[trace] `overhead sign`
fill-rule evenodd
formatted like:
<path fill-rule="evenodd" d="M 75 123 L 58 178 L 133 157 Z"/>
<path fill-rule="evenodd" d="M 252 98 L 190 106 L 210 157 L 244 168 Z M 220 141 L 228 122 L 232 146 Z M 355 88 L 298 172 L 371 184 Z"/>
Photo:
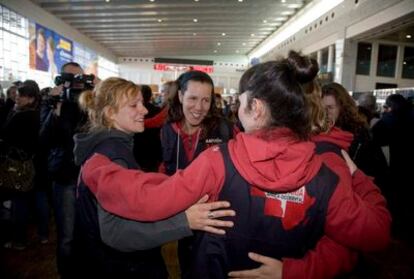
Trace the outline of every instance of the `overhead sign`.
<path fill-rule="evenodd" d="M 201 71 L 207 73 L 213 73 L 214 69 L 214 67 L 213 66 L 197 65 L 183 65 L 171 64 L 159 63 L 155 63 L 154 66 L 154 70 L 161 71 L 176 71 L 183 72 L 187 71 L 196 70 Z"/>

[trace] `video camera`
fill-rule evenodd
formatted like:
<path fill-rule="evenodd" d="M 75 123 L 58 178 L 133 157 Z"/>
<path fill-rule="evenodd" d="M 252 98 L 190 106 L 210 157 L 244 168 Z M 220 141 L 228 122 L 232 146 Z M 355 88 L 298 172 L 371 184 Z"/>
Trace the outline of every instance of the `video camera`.
<path fill-rule="evenodd" d="M 94 74 L 89 75 L 83 74 L 79 74 L 75 75 L 70 73 L 63 73 L 60 75 L 56 76 L 54 81 L 56 86 L 63 85 L 63 90 L 59 95 L 55 96 L 51 96 L 47 99 L 47 103 L 51 106 L 56 107 L 57 102 L 76 102 L 79 96 L 82 92 L 86 90 L 90 90 L 94 88 L 93 82 L 95 78 Z"/>

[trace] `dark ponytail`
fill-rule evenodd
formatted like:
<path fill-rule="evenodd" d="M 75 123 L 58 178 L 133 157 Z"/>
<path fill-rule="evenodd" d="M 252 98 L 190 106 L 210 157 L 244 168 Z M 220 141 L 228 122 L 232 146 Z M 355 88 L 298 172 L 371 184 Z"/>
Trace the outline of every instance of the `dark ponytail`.
<path fill-rule="evenodd" d="M 290 129 L 301 139 L 308 139 L 311 131 L 310 113 L 306 101 L 303 85 L 313 80 L 316 76 L 319 69 L 316 61 L 300 55 L 297 52 L 291 51 L 288 58 L 262 63 L 254 66 L 246 71 L 240 80 L 239 89 L 240 93 L 247 92 L 248 96 L 247 103 L 247 109 L 250 109 L 253 98 L 263 100 L 267 105 L 271 114 L 271 118 L 267 128 L 278 127 L 286 127 Z"/>

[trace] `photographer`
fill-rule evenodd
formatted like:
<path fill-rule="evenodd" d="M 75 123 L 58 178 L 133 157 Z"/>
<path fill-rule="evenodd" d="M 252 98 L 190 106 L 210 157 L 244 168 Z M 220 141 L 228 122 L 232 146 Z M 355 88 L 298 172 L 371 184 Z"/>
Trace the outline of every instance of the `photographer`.
<path fill-rule="evenodd" d="M 58 271 L 62 278 L 70 276 L 72 259 L 71 255 L 75 214 L 75 195 L 76 185 L 79 169 L 74 163 L 73 150 L 74 144 L 73 135 L 78 132 L 86 122 L 87 116 L 81 111 L 77 99 L 81 92 L 92 87 L 94 76 L 83 75 L 83 71 L 80 65 L 74 62 L 69 62 L 62 66 L 61 71 L 61 75 L 56 78 L 55 82 L 57 86 L 51 90 L 50 96 L 43 101 L 41 111 L 41 122 L 40 139 L 48 151 L 48 173 L 53 183 L 53 199 L 57 231 L 57 263 Z"/>

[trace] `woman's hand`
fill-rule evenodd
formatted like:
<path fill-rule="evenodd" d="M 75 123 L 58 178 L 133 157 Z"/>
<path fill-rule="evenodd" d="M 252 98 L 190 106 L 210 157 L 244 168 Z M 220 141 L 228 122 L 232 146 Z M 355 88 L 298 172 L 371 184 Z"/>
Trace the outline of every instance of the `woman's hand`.
<path fill-rule="evenodd" d="M 226 210 L 220 208 L 226 208 L 230 207 L 230 203 L 226 201 L 219 201 L 207 203 L 208 199 L 208 195 L 204 195 L 200 200 L 185 211 L 188 221 L 189 225 L 192 230 L 200 230 L 221 235 L 225 234 L 225 230 L 216 227 L 232 227 L 234 222 L 228 221 L 223 221 L 215 219 L 226 216 L 235 216 L 235 211 L 230 209 Z"/>
<path fill-rule="evenodd" d="M 244 278 L 267 279 L 278 279 L 282 278 L 282 271 L 283 265 L 282 261 L 272 258 L 261 255 L 256 253 L 251 252 L 247 254 L 252 260 L 263 264 L 258 268 L 249 270 L 237 271 L 233 271 L 228 274 L 232 279 L 240 278 Z"/>
<path fill-rule="evenodd" d="M 348 167 L 350 171 L 351 175 L 355 175 L 354 174 L 357 169 L 357 167 L 346 151 L 342 150 L 341 151 L 342 155 L 347 164 Z"/>

